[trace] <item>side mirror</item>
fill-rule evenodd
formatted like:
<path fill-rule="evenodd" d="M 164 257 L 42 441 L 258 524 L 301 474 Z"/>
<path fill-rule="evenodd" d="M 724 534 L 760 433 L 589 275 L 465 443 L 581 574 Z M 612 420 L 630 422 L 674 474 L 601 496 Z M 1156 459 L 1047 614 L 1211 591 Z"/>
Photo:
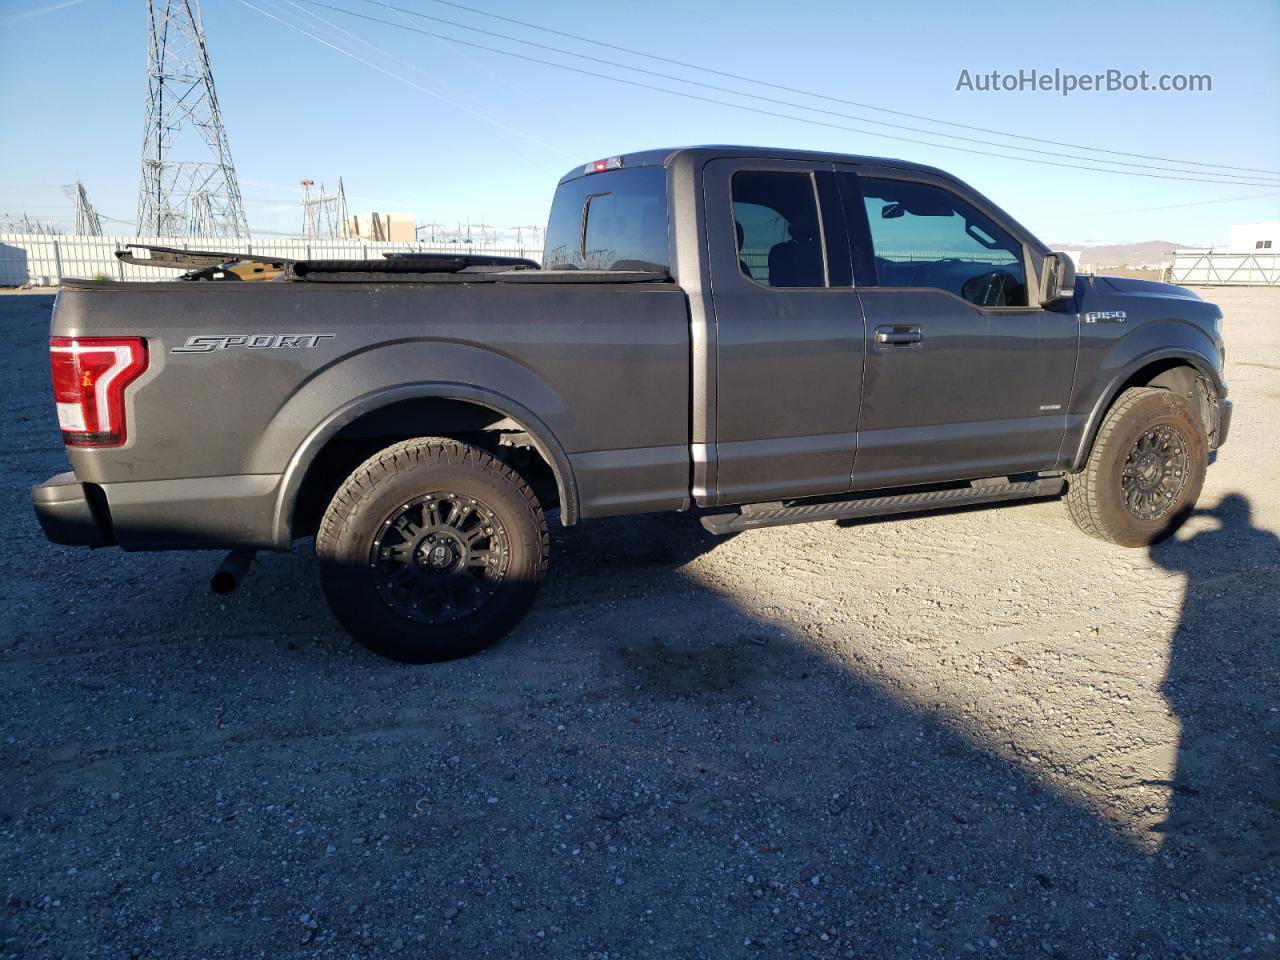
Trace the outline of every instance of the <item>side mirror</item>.
<path fill-rule="evenodd" d="M 1075 280 L 1075 268 L 1072 259 L 1065 253 L 1056 252 L 1047 254 L 1043 261 L 1039 294 L 1039 306 L 1049 307 L 1070 299 L 1074 296 Z"/>

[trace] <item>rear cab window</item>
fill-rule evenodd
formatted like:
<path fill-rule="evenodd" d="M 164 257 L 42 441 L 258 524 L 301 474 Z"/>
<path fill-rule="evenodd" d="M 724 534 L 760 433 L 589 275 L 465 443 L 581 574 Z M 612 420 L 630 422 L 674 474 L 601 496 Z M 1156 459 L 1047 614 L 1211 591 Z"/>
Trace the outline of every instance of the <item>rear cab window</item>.
<path fill-rule="evenodd" d="M 637 270 L 669 273 L 671 261 L 668 222 L 667 177 L 665 168 L 654 166 L 616 169 L 602 173 L 585 175 L 560 184 L 553 201 L 545 239 L 544 270 Z"/>
<path fill-rule="evenodd" d="M 822 233 L 813 179 L 809 172 L 742 171 L 734 174 L 732 181 L 732 199 L 740 273 L 763 286 L 779 288 L 823 287 L 827 284 Z"/>

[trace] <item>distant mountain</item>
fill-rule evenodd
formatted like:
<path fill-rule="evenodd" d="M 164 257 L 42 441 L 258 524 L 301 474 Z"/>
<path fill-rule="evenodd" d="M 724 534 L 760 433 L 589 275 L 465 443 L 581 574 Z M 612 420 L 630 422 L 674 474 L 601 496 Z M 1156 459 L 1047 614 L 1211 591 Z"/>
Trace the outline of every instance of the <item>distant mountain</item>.
<path fill-rule="evenodd" d="M 1187 246 L 1169 241 L 1153 240 L 1126 244 L 1100 244 L 1088 245 L 1065 242 L 1060 244 L 1049 244 L 1053 250 L 1080 251 L 1080 265 L 1095 268 L 1114 266 L 1134 266 L 1172 260 L 1174 250 Z"/>

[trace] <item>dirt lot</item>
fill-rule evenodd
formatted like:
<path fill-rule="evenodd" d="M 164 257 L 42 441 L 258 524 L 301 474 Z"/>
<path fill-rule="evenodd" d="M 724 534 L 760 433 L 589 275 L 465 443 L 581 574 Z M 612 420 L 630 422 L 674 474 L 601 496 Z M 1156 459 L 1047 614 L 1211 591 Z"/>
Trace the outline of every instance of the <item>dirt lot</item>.
<path fill-rule="evenodd" d="M 28 957 L 478 957 L 669 958 L 782 956 L 884 958 L 1280 956 L 1280 540 L 1280 291 L 1205 291 L 1224 305 L 1236 420 L 1193 520 L 1176 540 L 1148 552 L 1113 548 L 1077 534 L 1057 501 L 888 522 L 785 527 L 716 542 L 682 515 L 599 522 L 555 532 L 550 582 L 534 612 L 506 642 L 479 657 L 431 668 L 396 667 L 353 646 L 324 609 L 308 548 L 265 557 L 239 593 L 222 600 L 207 592 L 212 554 L 137 555 L 49 547 L 30 516 L 26 486 L 64 468 L 48 391 L 44 342 L 50 298 L 0 298 L 8 361 L 3 393 L 3 640 L 0 644 L 0 945 L 0 955 Z"/>

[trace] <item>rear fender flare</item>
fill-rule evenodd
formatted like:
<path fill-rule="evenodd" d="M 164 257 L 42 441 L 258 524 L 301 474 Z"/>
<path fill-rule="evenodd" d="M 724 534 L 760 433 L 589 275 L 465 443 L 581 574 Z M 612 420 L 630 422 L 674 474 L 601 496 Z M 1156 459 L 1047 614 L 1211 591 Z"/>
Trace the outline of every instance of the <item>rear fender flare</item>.
<path fill-rule="evenodd" d="M 308 470 L 321 450 L 341 429 L 363 415 L 397 402 L 414 399 L 444 399 L 475 403 L 515 422 L 528 434 L 536 450 L 552 468 L 558 489 L 561 521 L 565 527 L 574 524 L 578 517 L 578 494 L 571 464 L 565 451 L 548 426 L 535 414 L 518 402 L 500 393 L 466 384 L 441 381 L 426 381 L 380 389 L 355 398 L 332 413 L 309 434 L 293 455 L 282 478 L 273 520 L 273 539 L 277 549 L 288 549 L 292 539 L 292 517 L 298 494 Z"/>

